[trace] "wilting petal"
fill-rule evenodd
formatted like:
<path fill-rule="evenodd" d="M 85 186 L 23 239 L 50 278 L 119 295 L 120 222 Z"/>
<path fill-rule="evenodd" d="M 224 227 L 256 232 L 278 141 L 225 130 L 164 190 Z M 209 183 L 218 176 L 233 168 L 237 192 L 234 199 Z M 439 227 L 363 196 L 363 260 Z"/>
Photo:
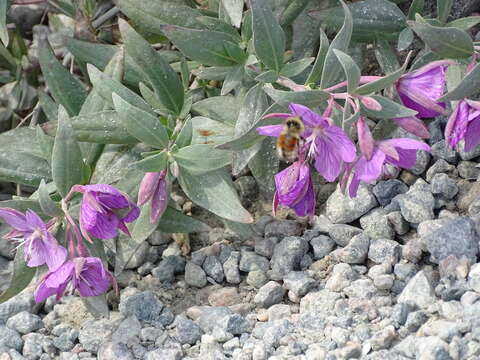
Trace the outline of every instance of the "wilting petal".
<path fill-rule="evenodd" d="M 369 183 L 377 179 L 381 176 L 382 171 L 382 167 L 385 161 L 386 157 L 384 153 L 377 148 L 375 148 L 370 160 L 368 160 L 364 157 L 361 157 L 356 164 L 355 169 L 355 177 L 359 180 Z"/>
<path fill-rule="evenodd" d="M 334 151 L 338 153 L 341 159 L 346 162 L 351 162 L 355 160 L 356 154 L 356 148 L 355 146 L 347 134 L 340 128 L 336 126 L 330 126 L 325 129 L 325 136 L 329 138 L 328 144 L 330 151 Z"/>
<path fill-rule="evenodd" d="M 470 111 L 470 105 L 465 101 L 460 101 L 455 108 L 448 120 L 447 124 L 445 128 L 445 139 L 449 146 L 453 148 L 460 140 L 464 138 L 466 133 L 468 122 L 469 115 Z"/>
<path fill-rule="evenodd" d="M 10 208 L 0 208 L 0 217 L 9 225 L 13 228 L 17 230 L 25 232 L 26 231 L 30 231 L 30 227 L 27 222 L 25 215 L 18 211 L 14 209 Z"/>
<path fill-rule="evenodd" d="M 293 115 L 300 117 L 304 124 L 308 127 L 324 127 L 328 126 L 327 120 L 304 105 L 291 103 L 289 107 Z"/>
<path fill-rule="evenodd" d="M 150 219 L 151 223 L 156 223 L 160 218 L 166 209 L 168 204 L 168 194 L 166 180 L 162 180 L 158 185 L 152 198 L 151 210 L 151 214 Z"/>
<path fill-rule="evenodd" d="M 357 128 L 358 138 L 360 149 L 363 154 L 367 160 L 370 160 L 372 156 L 374 145 L 374 141 L 370 130 L 363 117 L 360 117 L 357 122 Z"/>
<path fill-rule="evenodd" d="M 285 113 L 271 113 L 262 117 L 263 119 L 272 118 L 281 118 L 285 119 L 291 117 L 292 115 L 293 114 Z"/>
<path fill-rule="evenodd" d="M 362 104 L 367 108 L 374 111 L 380 111 L 382 110 L 382 106 L 381 105 L 378 101 L 371 97 L 367 96 L 362 96 L 360 100 L 361 100 Z"/>
<path fill-rule="evenodd" d="M 281 125 L 269 125 L 263 126 L 256 128 L 257 133 L 261 135 L 278 137 L 281 133 L 283 130 L 284 126 L 280 124 Z"/>
<path fill-rule="evenodd" d="M 412 134 L 421 138 L 429 138 L 430 136 L 428 129 L 422 120 L 415 117 L 407 117 L 403 118 L 397 118 L 392 120 L 403 129 Z"/>
<path fill-rule="evenodd" d="M 464 151 L 469 152 L 475 148 L 476 146 L 480 144 L 480 117 L 470 122 L 469 126 L 468 126 L 465 138 Z"/>
<path fill-rule="evenodd" d="M 151 199 L 154 193 L 161 175 L 161 172 L 146 172 L 141 182 L 139 189 L 138 199 L 137 204 L 141 206 Z"/>

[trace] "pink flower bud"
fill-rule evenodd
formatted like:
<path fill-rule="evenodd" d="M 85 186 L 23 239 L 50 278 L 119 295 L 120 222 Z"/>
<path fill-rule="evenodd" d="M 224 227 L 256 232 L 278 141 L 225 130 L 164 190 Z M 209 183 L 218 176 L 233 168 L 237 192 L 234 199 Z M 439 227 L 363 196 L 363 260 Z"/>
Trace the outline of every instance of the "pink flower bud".
<path fill-rule="evenodd" d="M 371 97 L 367 96 L 362 96 L 360 99 L 362 103 L 366 108 L 371 110 L 374 111 L 380 111 L 382 110 L 382 106 L 381 105 L 378 101 Z"/>
<path fill-rule="evenodd" d="M 360 149 L 363 154 L 367 160 L 370 160 L 372 156 L 374 145 L 374 141 L 371 133 L 368 126 L 365 121 L 361 116 L 357 122 L 357 130 L 359 142 Z"/>
<path fill-rule="evenodd" d="M 429 138 L 430 136 L 428 129 L 423 122 L 423 121 L 415 117 L 407 117 L 403 118 L 397 118 L 393 120 L 397 125 L 408 132 L 421 138 Z"/>

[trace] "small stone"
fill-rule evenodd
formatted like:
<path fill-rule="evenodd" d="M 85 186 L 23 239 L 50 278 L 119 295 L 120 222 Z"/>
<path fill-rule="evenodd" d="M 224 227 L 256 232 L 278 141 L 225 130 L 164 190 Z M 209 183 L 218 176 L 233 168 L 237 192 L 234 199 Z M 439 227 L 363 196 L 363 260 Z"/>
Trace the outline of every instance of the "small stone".
<path fill-rule="evenodd" d="M 31 360 L 39 359 L 42 355 L 44 353 L 42 344 L 45 340 L 45 336 L 37 333 L 30 333 L 23 336 L 24 343 L 22 352 L 24 357 Z"/>
<path fill-rule="evenodd" d="M 413 304 L 417 306 L 423 310 L 436 301 L 433 288 L 423 270 L 415 275 L 407 284 L 400 295 L 397 300 L 398 303 L 404 303 Z"/>
<path fill-rule="evenodd" d="M 180 256 L 174 255 L 169 255 L 162 260 L 156 268 L 151 271 L 152 275 L 159 279 L 160 281 L 165 282 L 173 282 L 175 278 L 175 274 L 179 274 L 184 272 L 186 262 L 184 258 Z"/>
<path fill-rule="evenodd" d="M 219 322 L 219 327 L 229 333 L 234 335 L 238 335 L 249 332 L 251 331 L 251 327 L 248 321 L 242 316 L 238 314 L 231 314 L 222 318 Z M 230 336 L 224 340 L 225 341 L 229 340 Z"/>
<path fill-rule="evenodd" d="M 426 174 L 426 178 L 427 182 L 431 183 L 432 178 L 437 174 L 444 173 L 452 173 L 452 175 L 455 171 L 455 166 L 450 164 L 444 160 L 443 159 L 439 159 L 429 168 Z"/>
<path fill-rule="evenodd" d="M 164 307 L 157 320 L 158 322 L 159 323 L 165 327 L 171 324 L 174 320 L 175 316 L 173 312 L 170 308 L 166 307 Z"/>
<path fill-rule="evenodd" d="M 350 265 L 344 263 L 340 263 L 335 265 L 330 276 L 326 283 L 325 288 L 329 290 L 338 292 L 350 285 L 351 282 L 356 278 L 356 274 L 353 270 Z"/>
<path fill-rule="evenodd" d="M 331 254 L 337 261 L 346 263 L 351 264 L 362 264 L 366 260 L 369 249 L 370 242 L 370 238 L 365 234 L 361 233 L 353 237 L 348 245 L 343 248 L 338 249 Z"/>
<path fill-rule="evenodd" d="M 0 322 L 5 322 L 12 316 L 20 312 L 24 311 L 33 312 L 33 310 L 35 303 L 33 296 L 33 292 L 25 291 L 18 295 L 0 304 Z M 0 243 L 9 243 L 11 242 L 5 241 L 0 241 Z"/>
<path fill-rule="evenodd" d="M 394 179 L 384 181 L 380 181 L 374 186 L 372 191 L 380 205 L 383 206 L 387 206 L 396 195 L 406 193 L 408 190 L 408 186 L 400 180 Z"/>
<path fill-rule="evenodd" d="M 152 246 L 156 246 L 167 245 L 171 242 L 170 234 L 159 231 L 154 231 L 147 239 L 147 240 Z"/>
<path fill-rule="evenodd" d="M 349 223 L 359 218 L 373 208 L 378 204 L 376 199 L 369 188 L 363 184 L 361 184 L 355 198 L 350 198 L 349 196 L 342 194 L 341 190 L 337 189 L 329 198 L 326 205 L 326 216 L 334 223 Z"/>
<path fill-rule="evenodd" d="M 300 269 L 301 270 L 303 271 L 309 269 L 310 265 L 311 266 L 313 262 L 312 256 L 311 258 L 310 254 L 306 253 L 302 258 L 299 265 Z"/>
<path fill-rule="evenodd" d="M 248 284 L 253 287 L 258 289 L 267 283 L 269 279 L 267 275 L 264 271 L 259 270 L 255 270 L 248 273 L 246 280 L 247 284 Z"/>
<path fill-rule="evenodd" d="M 385 274 L 375 277 L 374 280 L 373 278 L 375 287 L 376 287 L 381 290 L 387 290 L 392 288 L 394 281 L 394 276 L 390 274 Z"/>
<path fill-rule="evenodd" d="M 183 357 L 182 351 L 179 349 L 171 349 L 168 348 L 164 349 L 158 349 L 151 351 L 149 351 L 146 355 L 145 359 L 148 360 L 181 360 Z"/>
<path fill-rule="evenodd" d="M 396 241 L 387 239 L 380 239 L 371 241 L 368 253 L 368 258 L 376 263 L 389 263 L 393 264 L 399 261 L 401 253 L 401 249 L 399 245 Z"/>
<path fill-rule="evenodd" d="M 199 250 L 192 252 L 191 257 L 191 261 L 197 265 L 200 266 L 202 266 L 205 259 L 207 255 L 206 256 L 205 250 L 204 252 L 202 248 L 201 250 Z"/>
<path fill-rule="evenodd" d="M 222 228 L 216 227 L 218 228 L 213 228 L 209 231 L 208 236 L 208 240 L 209 244 L 214 244 L 218 242 L 221 242 L 224 238 L 224 231 L 226 231 Z"/>
<path fill-rule="evenodd" d="M 469 287 L 478 293 L 480 293 L 480 263 L 477 263 L 472 266 L 468 275 L 468 283 Z"/>
<path fill-rule="evenodd" d="M 225 307 L 215 307 L 205 306 L 200 308 L 200 313 L 197 318 L 195 322 L 199 325 L 203 332 L 210 333 L 215 327 L 219 327 L 223 328 L 220 323 L 222 319 L 233 314 L 233 313 L 229 308 Z M 187 313 L 188 317 L 193 317 L 189 314 Z"/>
<path fill-rule="evenodd" d="M 394 326 L 390 325 L 385 328 L 381 330 L 374 334 L 370 340 L 371 347 L 375 351 L 388 348 L 392 343 L 396 336 L 396 332 Z"/>
<path fill-rule="evenodd" d="M 268 308 L 269 307 L 282 301 L 283 297 L 285 293 L 285 289 L 275 281 L 270 281 L 261 287 L 258 292 L 253 301 L 260 307 Z"/>
<path fill-rule="evenodd" d="M 222 283 L 224 279 L 223 266 L 222 264 L 216 256 L 207 256 L 203 264 L 203 268 L 206 274 L 211 277 L 214 281 L 218 283 Z"/>
<path fill-rule="evenodd" d="M 107 319 L 101 319 L 99 320 L 88 320 L 80 331 L 79 334 L 78 339 L 80 343 L 85 350 L 93 353 L 97 352 L 101 344 L 109 338 L 114 330 L 115 324 L 111 321 Z"/>
<path fill-rule="evenodd" d="M 112 359 L 119 360 L 134 360 L 134 357 L 132 353 L 128 348 L 126 344 L 121 342 L 113 341 L 111 342 L 103 343 L 100 347 L 98 351 L 98 359 L 101 360 L 114 360 Z"/>
<path fill-rule="evenodd" d="M 301 238 L 297 237 L 285 237 L 280 243 L 276 245 L 271 261 L 270 261 L 272 269 L 270 276 L 273 280 L 280 280 L 291 271 L 300 269 L 300 263 L 303 257 L 307 252 L 309 248 L 308 242 Z"/>
<path fill-rule="evenodd" d="M 216 290 L 209 295 L 208 300 L 211 306 L 228 306 L 236 304 L 240 302 L 240 298 L 236 287 L 225 287 Z"/>
<path fill-rule="evenodd" d="M 266 271 L 269 269 L 269 263 L 268 259 L 262 256 L 250 251 L 242 251 L 241 254 L 239 266 L 240 271 L 249 272 L 257 270 Z"/>
<path fill-rule="evenodd" d="M 362 229 L 350 225 L 340 224 L 333 224 L 329 229 L 328 233 L 330 237 L 334 240 L 336 244 L 343 247 L 348 245 L 351 239 L 356 235 L 363 233 Z"/>
<path fill-rule="evenodd" d="M 409 171 L 416 175 L 420 175 L 424 173 L 428 166 L 430 162 L 431 156 L 429 152 L 422 150 L 417 151 L 417 152 L 415 165 L 411 168 L 410 167 Z"/>
<path fill-rule="evenodd" d="M 335 243 L 329 236 L 323 235 L 319 235 L 310 240 L 310 243 L 313 249 L 314 259 L 319 260 L 317 259 L 321 259 L 330 253 L 333 249 L 335 245 Z"/>
<path fill-rule="evenodd" d="M 398 328 L 403 325 L 404 325 L 407 319 L 408 315 L 412 310 L 412 308 L 409 304 L 405 303 L 397 303 L 393 308 L 391 316 L 392 319 L 395 327 Z"/>
<path fill-rule="evenodd" d="M 294 220 L 274 220 L 265 225 L 265 237 L 272 237 L 279 236 L 277 237 L 298 236 L 301 234 L 303 230 L 302 225 L 298 222 Z"/>
<path fill-rule="evenodd" d="M 441 140 L 433 145 L 431 148 L 431 152 L 435 160 L 436 159 L 443 159 L 452 164 L 456 164 L 457 162 L 457 152 L 453 149 L 452 149 L 446 144 L 445 140 Z"/>
<path fill-rule="evenodd" d="M 292 271 L 284 277 L 284 284 L 285 288 L 291 291 L 299 297 L 305 296 L 308 292 L 315 284 L 315 280 L 310 277 L 307 272 L 301 271 Z"/>
<path fill-rule="evenodd" d="M 444 219 L 438 220 L 439 224 L 438 228 L 426 234 L 422 234 L 422 239 L 431 255 L 431 261 L 437 263 L 449 255 L 453 255 L 460 259 L 463 255 L 473 263 L 476 263 L 476 256 L 479 250 L 478 245 L 480 238 L 476 231 L 473 221 L 466 217 L 458 217 L 454 219 Z"/>
<path fill-rule="evenodd" d="M 142 327 L 140 321 L 134 316 L 129 316 L 122 321 L 117 329 L 112 335 L 112 339 L 116 342 L 128 343 L 132 339 L 139 336 Z"/>
<path fill-rule="evenodd" d="M 429 336 L 417 341 L 416 352 L 416 358 L 422 360 L 452 360 L 452 359 L 449 353 L 448 344 L 443 341 L 439 338 L 434 336 Z"/>
<path fill-rule="evenodd" d="M 255 252 L 260 255 L 265 257 L 270 258 L 272 257 L 274 248 L 275 246 L 278 242 L 278 238 L 274 237 L 262 238 L 260 237 L 256 239 L 255 244 Z"/>
<path fill-rule="evenodd" d="M 405 220 L 411 223 L 419 223 L 426 220 L 433 219 L 434 215 L 433 211 L 435 203 L 435 200 L 433 196 L 430 192 L 420 190 L 412 189 L 404 194 L 398 195 L 398 199 L 401 213 Z"/>
<path fill-rule="evenodd" d="M 221 263 L 224 264 L 227 259 L 228 259 L 230 255 L 233 251 L 233 248 L 229 245 L 224 244 L 220 244 L 220 252 L 218 255 L 218 257 Z"/>
<path fill-rule="evenodd" d="M 138 267 L 137 271 L 141 276 L 145 276 L 151 273 L 151 272 L 155 267 L 155 265 L 151 262 L 147 262 Z"/>
<path fill-rule="evenodd" d="M 408 262 L 401 262 L 394 265 L 394 273 L 397 278 L 401 280 L 408 280 L 414 276 L 417 273 L 418 269 L 416 265 Z"/>
<path fill-rule="evenodd" d="M 0 324 L 0 353 L 6 352 L 10 349 L 14 349 L 21 352 L 23 345 L 23 341 L 18 332 L 5 326 Z"/>
<path fill-rule="evenodd" d="M 224 271 L 226 281 L 231 284 L 239 284 L 241 280 L 239 268 L 240 254 L 240 252 L 236 251 L 232 251 L 229 256 L 223 264 L 223 273 Z"/>
<path fill-rule="evenodd" d="M 416 239 L 410 239 L 402 248 L 402 257 L 407 260 L 412 262 L 413 263 L 418 263 L 420 260 L 422 256 L 422 246 L 418 240 Z"/>
<path fill-rule="evenodd" d="M 431 190 L 433 194 L 440 195 L 446 199 L 452 199 L 456 195 L 458 191 L 458 187 L 455 181 L 446 174 L 441 173 L 434 175 L 431 181 Z"/>
<path fill-rule="evenodd" d="M 192 262 L 187 262 L 186 266 L 185 267 L 185 281 L 188 285 L 200 288 L 205 287 L 207 284 L 207 278 L 206 274 L 202 268 L 198 265 Z"/>
<path fill-rule="evenodd" d="M 43 323 L 40 317 L 36 315 L 30 313 L 26 311 L 23 311 L 9 318 L 6 324 L 9 327 L 17 331 L 21 334 L 25 334 L 33 332 L 43 327 Z"/>
<path fill-rule="evenodd" d="M 387 218 L 394 230 L 397 235 L 402 235 L 406 234 L 409 230 L 410 227 L 408 223 L 403 217 L 400 211 L 395 211 L 388 213 Z"/>
<path fill-rule="evenodd" d="M 139 293 L 129 296 L 123 296 L 123 293 L 120 298 L 119 311 L 126 316 L 134 315 L 141 321 L 156 321 L 160 315 L 161 312 L 164 306 L 151 291 L 147 291 Z"/>
<path fill-rule="evenodd" d="M 178 316 L 175 321 L 176 327 L 176 339 L 182 344 L 187 344 L 194 345 L 201 338 L 202 332 L 199 326 L 192 321 L 182 316 Z"/>
<path fill-rule="evenodd" d="M 268 308 L 267 312 L 268 316 L 268 320 L 271 321 L 280 320 L 285 318 L 289 318 L 291 314 L 291 310 L 289 305 L 283 304 L 275 304 Z"/>
<path fill-rule="evenodd" d="M 311 344 L 306 351 L 305 354 L 307 360 L 325 360 L 327 355 L 327 351 L 318 344 Z"/>
<path fill-rule="evenodd" d="M 480 168 L 478 167 L 478 163 L 471 161 L 462 161 L 458 164 L 457 168 L 460 176 L 465 179 L 468 180 L 476 180 L 480 175 Z"/>
<path fill-rule="evenodd" d="M 464 149 L 464 142 L 461 142 L 459 146 L 459 154 L 462 160 L 471 160 L 475 158 L 480 156 L 480 146 L 477 146 L 469 152 L 465 152 Z"/>
<path fill-rule="evenodd" d="M 373 239 L 378 239 L 382 238 L 387 239 L 393 239 L 395 234 L 395 233 L 387 217 L 387 213 L 384 209 L 380 208 L 375 208 L 365 215 L 360 218 L 360 224 L 364 231 L 365 235 L 366 235 Z"/>

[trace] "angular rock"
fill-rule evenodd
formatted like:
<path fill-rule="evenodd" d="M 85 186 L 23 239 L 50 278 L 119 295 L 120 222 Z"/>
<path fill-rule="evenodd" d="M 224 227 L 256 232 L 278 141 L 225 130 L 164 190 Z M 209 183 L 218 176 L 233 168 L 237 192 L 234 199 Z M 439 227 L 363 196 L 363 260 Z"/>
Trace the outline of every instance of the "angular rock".
<path fill-rule="evenodd" d="M 268 259 L 253 252 L 249 251 L 242 251 L 241 254 L 239 266 L 240 271 L 249 272 L 256 270 L 267 271 L 269 268 L 269 263 Z"/>
<path fill-rule="evenodd" d="M 260 237 L 255 240 L 255 252 L 260 255 L 269 258 L 273 255 L 273 251 L 275 246 L 278 242 L 279 241 L 277 237 L 273 237 L 263 238 Z"/>
<path fill-rule="evenodd" d="M 382 238 L 389 239 L 393 239 L 395 235 L 394 229 L 392 227 L 387 217 L 387 213 L 384 209 L 380 208 L 375 208 L 360 218 L 360 226 L 364 229 L 364 233 L 372 239 L 378 239 Z"/>
<path fill-rule="evenodd" d="M 443 159 L 448 162 L 452 164 L 456 164 L 458 160 L 457 156 L 457 152 L 453 149 L 452 149 L 446 144 L 445 140 L 441 140 L 433 145 L 431 148 L 431 152 L 435 160 L 436 159 Z"/>
<path fill-rule="evenodd" d="M 388 214 L 387 217 L 388 220 L 392 226 L 394 230 L 397 235 L 402 235 L 406 234 L 409 230 L 410 227 L 408 223 L 403 217 L 400 211 L 393 211 Z"/>
<path fill-rule="evenodd" d="M 101 319 L 99 320 L 88 320 L 79 333 L 79 337 L 78 338 L 80 343 L 85 350 L 96 354 L 101 344 L 108 339 L 109 339 L 115 328 L 115 324 L 111 321 L 107 319 Z"/>
<path fill-rule="evenodd" d="M 211 277 L 214 281 L 218 283 L 222 283 L 224 279 L 223 266 L 218 257 L 214 256 L 207 256 L 202 266 L 206 274 Z"/>
<path fill-rule="evenodd" d="M 98 351 L 97 358 L 100 360 L 134 360 L 135 358 L 132 353 L 128 348 L 126 344 L 119 342 L 114 341 L 110 342 L 107 342 L 101 345 Z"/>
<path fill-rule="evenodd" d="M 175 322 L 176 326 L 176 333 L 175 337 L 182 345 L 187 344 L 194 345 L 201 338 L 202 332 L 199 326 L 192 321 L 182 316 L 178 316 Z"/>
<path fill-rule="evenodd" d="M 422 309 L 425 309 L 436 301 L 433 288 L 423 270 L 415 275 L 407 284 L 400 295 L 397 300 L 398 303 L 402 303 L 413 304 L 417 306 Z"/>
<path fill-rule="evenodd" d="M 241 280 L 239 268 L 240 254 L 240 252 L 236 251 L 232 251 L 229 256 L 223 264 L 223 270 L 227 282 L 233 284 L 239 284 Z"/>
<path fill-rule="evenodd" d="M 385 239 L 371 240 L 368 256 L 369 259 L 376 263 L 382 264 L 387 263 L 393 264 L 399 261 L 401 253 L 401 248 L 397 242 L 393 240 Z"/>
<path fill-rule="evenodd" d="M 173 282 L 175 278 L 175 274 L 180 274 L 184 272 L 186 261 L 182 256 L 175 255 L 171 255 L 166 257 L 160 262 L 158 266 L 151 271 L 153 276 L 154 276 L 163 282 Z"/>
<path fill-rule="evenodd" d="M 460 176 L 465 179 L 470 180 L 476 180 L 480 175 L 480 168 L 478 167 L 478 163 L 471 161 L 462 161 L 458 164 L 457 168 Z"/>
<path fill-rule="evenodd" d="M 23 341 L 19 334 L 14 330 L 0 324 L 0 354 L 5 353 L 12 349 L 19 351 L 21 351 L 23 346 Z"/>
<path fill-rule="evenodd" d="M 370 238 L 366 235 L 362 233 L 354 236 L 351 240 L 349 244 L 343 248 L 338 249 L 332 253 L 333 258 L 340 262 L 351 264 L 362 264 L 366 259 L 368 254 L 370 242 Z"/>
<path fill-rule="evenodd" d="M 183 358 L 183 354 L 181 350 L 180 349 L 160 348 L 162 349 L 158 349 L 151 351 L 148 352 L 145 357 L 146 360 L 180 360 Z"/>
<path fill-rule="evenodd" d="M 0 304 L 0 322 L 5 322 L 12 316 L 23 311 L 33 312 L 33 309 L 35 304 L 33 296 L 33 292 L 25 291 L 14 297 L 10 299 L 5 302 Z"/>
<path fill-rule="evenodd" d="M 432 179 L 436 174 L 443 173 L 449 173 L 453 174 L 455 171 L 455 166 L 450 164 L 444 160 L 443 159 L 439 159 L 429 168 L 426 174 L 426 181 L 430 183 Z"/>
<path fill-rule="evenodd" d="M 452 199 L 456 195 L 458 191 L 458 187 L 455 181 L 446 174 L 437 174 L 432 177 L 431 183 L 431 189 L 432 193 L 436 195 L 440 195 L 446 199 Z"/>
<path fill-rule="evenodd" d="M 293 292 L 296 296 L 301 297 L 305 296 L 308 292 L 316 283 L 314 279 L 310 277 L 308 273 L 303 271 L 292 271 L 284 277 L 284 284 L 285 288 Z"/>
<path fill-rule="evenodd" d="M 297 236 L 301 234 L 303 229 L 301 224 L 299 222 L 292 220 L 275 220 L 266 224 L 265 229 L 265 237 L 273 237 L 277 236 L 280 237 L 293 236 Z"/>
<path fill-rule="evenodd" d="M 272 269 L 270 276 L 274 280 L 280 280 L 291 271 L 300 269 L 300 263 L 302 259 L 307 252 L 309 247 L 308 243 L 303 238 L 295 237 L 285 237 L 280 243 L 276 245 L 272 258 L 270 262 Z"/>
<path fill-rule="evenodd" d="M 26 311 L 23 311 L 9 318 L 7 322 L 7 326 L 17 331 L 21 334 L 26 334 L 37 330 L 43 327 L 43 323 L 40 317 L 36 315 L 30 313 Z"/>
<path fill-rule="evenodd" d="M 380 205 L 384 206 L 388 205 L 395 196 L 401 194 L 408 192 L 408 186 L 400 180 L 394 179 L 384 181 L 380 181 L 374 186 L 372 191 Z"/>
<path fill-rule="evenodd" d="M 331 195 L 327 201 L 326 208 L 326 216 L 334 223 L 349 223 L 359 218 L 373 208 L 378 205 L 376 198 L 368 187 L 362 184 L 359 188 L 356 198 L 349 198 L 348 195 L 343 195 L 339 188 Z"/>
<path fill-rule="evenodd" d="M 323 235 L 318 235 L 310 240 L 310 243 L 313 249 L 314 259 L 317 259 L 315 260 L 321 259 L 330 253 L 333 249 L 335 245 L 335 243 L 329 236 Z"/>
<path fill-rule="evenodd" d="M 263 308 L 267 308 L 282 301 L 283 297 L 285 294 L 285 289 L 275 281 L 270 281 L 261 287 L 258 292 L 254 299 L 255 304 Z"/>
<path fill-rule="evenodd" d="M 200 288 L 201 288 L 207 285 L 207 278 L 206 274 L 202 268 L 198 265 L 192 262 L 187 262 L 186 266 L 185 267 L 185 281 L 188 285 L 193 286 Z"/>
<path fill-rule="evenodd" d="M 411 190 L 404 194 L 398 196 L 398 201 L 400 208 L 401 213 L 405 220 L 411 223 L 419 223 L 426 220 L 433 219 L 434 215 L 433 211 L 435 204 L 435 200 L 432 194 L 428 191 L 424 191 L 415 189 L 411 189 Z"/>
<path fill-rule="evenodd" d="M 351 239 L 356 235 L 363 233 L 362 229 L 350 225 L 342 224 L 334 224 L 329 228 L 328 233 L 330 237 L 334 240 L 336 244 L 343 247 L 348 245 Z"/>
<path fill-rule="evenodd" d="M 128 296 L 121 296 L 120 301 L 119 307 L 119 311 L 126 316 L 130 316 L 132 315 L 136 316 L 138 320 L 143 321 L 157 321 L 164 306 L 153 293 L 154 292 L 148 291 L 143 292 Z"/>
<path fill-rule="evenodd" d="M 248 284 L 253 287 L 258 289 L 267 283 L 269 279 L 267 275 L 264 271 L 259 270 L 255 270 L 248 273 L 246 280 L 247 284 Z"/>
<path fill-rule="evenodd" d="M 335 265 L 330 276 L 325 285 L 325 288 L 329 290 L 338 292 L 350 285 L 350 284 L 357 276 L 355 272 L 350 265 L 344 263 L 340 263 Z"/>

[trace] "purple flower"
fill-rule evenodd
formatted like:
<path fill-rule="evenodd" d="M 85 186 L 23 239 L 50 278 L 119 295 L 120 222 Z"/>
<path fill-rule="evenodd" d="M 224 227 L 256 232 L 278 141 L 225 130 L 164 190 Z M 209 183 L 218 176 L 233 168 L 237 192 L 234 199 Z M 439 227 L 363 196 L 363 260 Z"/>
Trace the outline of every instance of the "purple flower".
<path fill-rule="evenodd" d="M 415 71 L 403 75 L 397 82 L 396 86 L 398 94 L 403 104 L 407 107 L 418 112 L 417 117 L 422 118 L 428 118 L 437 116 L 444 113 L 445 104 L 436 100 L 443 96 L 446 81 L 445 76 L 445 67 L 453 62 L 449 60 L 441 60 L 432 62 Z"/>
<path fill-rule="evenodd" d="M 293 209 L 298 216 L 313 215 L 315 210 L 315 194 L 311 177 L 309 165 L 304 162 L 297 161 L 282 171 L 275 175 L 275 179 L 276 191 L 274 195 L 273 206 L 274 215 L 278 204 L 280 204 Z"/>
<path fill-rule="evenodd" d="M 141 206 L 151 199 L 151 209 L 150 220 L 152 224 L 158 221 L 166 209 L 168 204 L 168 194 L 166 177 L 167 171 L 163 170 L 159 172 L 147 172 L 142 180 L 139 190 L 137 205 Z"/>
<path fill-rule="evenodd" d="M 108 239 L 113 238 L 118 235 L 118 228 L 130 236 L 126 223 L 132 222 L 137 219 L 140 212 L 138 206 L 130 200 L 130 198 L 112 186 L 105 184 L 98 184 L 94 185 L 77 185 L 73 187 L 72 191 L 83 193 L 83 197 L 80 212 L 80 227 L 86 238 L 85 230 L 92 235 L 100 239 Z"/>
<path fill-rule="evenodd" d="M 35 301 L 38 303 L 43 301 L 50 296 L 56 294 L 57 301 L 68 289 L 72 291 L 77 289 L 82 297 L 97 296 L 103 294 L 109 287 L 111 276 L 105 269 L 100 258 L 92 257 L 78 257 L 67 261 L 60 267 L 56 270 L 50 272 L 42 279 L 35 292 Z"/>
<path fill-rule="evenodd" d="M 56 240 L 47 228 L 47 226 L 39 216 L 33 211 L 29 209 L 26 211 L 25 215 L 15 209 L 9 208 L 0 208 L 0 217 L 14 229 L 4 236 L 6 239 L 10 239 L 18 241 L 24 246 L 24 255 L 27 266 L 32 267 L 40 266 L 46 263 L 50 270 L 55 270 L 63 264 L 67 255 L 67 251 L 64 247 L 60 246 Z"/>
<path fill-rule="evenodd" d="M 455 109 L 448 120 L 445 130 L 445 138 L 447 142 L 452 148 L 455 147 L 460 140 L 464 139 L 465 143 L 464 146 L 464 150 L 468 152 L 475 148 L 480 142 L 480 103 L 469 100 L 460 100 Z"/>
<path fill-rule="evenodd" d="M 413 139 L 405 138 L 397 138 L 376 142 L 374 144 L 371 157 L 368 159 L 364 154 L 358 159 L 353 168 L 354 172 L 349 188 L 349 194 L 352 198 L 356 196 L 360 181 L 369 183 L 374 181 L 380 177 L 386 163 L 402 168 L 408 169 L 414 166 L 416 162 L 416 158 L 417 150 L 421 150 L 430 151 L 430 147 L 424 143 Z"/>
<path fill-rule="evenodd" d="M 354 161 L 356 154 L 356 150 L 355 146 L 346 133 L 340 128 L 331 124 L 327 119 L 304 106 L 299 104 L 290 104 L 291 114 L 269 114 L 268 117 L 277 117 L 286 118 L 294 116 L 300 117 L 306 127 L 303 135 L 305 142 L 302 148 L 309 156 L 315 158 L 315 168 L 327 181 L 332 182 L 337 178 L 341 171 L 343 162 L 350 162 Z M 279 137 L 284 125 L 271 125 L 257 128 L 257 132 L 262 135 L 273 136 Z"/>

